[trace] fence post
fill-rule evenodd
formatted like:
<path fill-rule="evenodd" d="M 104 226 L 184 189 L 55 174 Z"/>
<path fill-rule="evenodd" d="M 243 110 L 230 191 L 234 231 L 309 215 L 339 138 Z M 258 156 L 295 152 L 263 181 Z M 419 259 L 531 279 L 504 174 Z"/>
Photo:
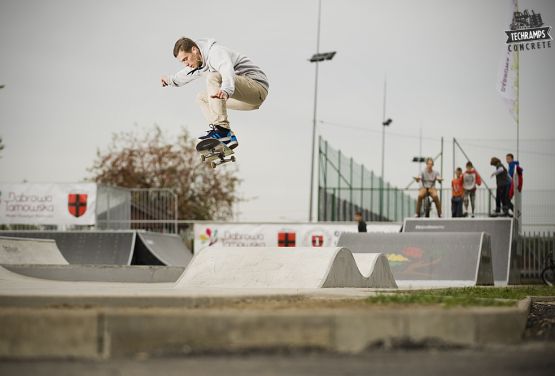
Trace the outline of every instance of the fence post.
<path fill-rule="evenodd" d="M 374 173 L 375 172 L 371 171 L 370 184 L 370 208 L 372 219 L 374 219 L 373 203 L 374 193 Z"/>
<path fill-rule="evenodd" d="M 353 204 L 354 206 L 353 199 L 353 159 L 351 156 L 350 161 L 350 171 L 349 194 L 350 199 L 349 212 L 350 218 L 348 219 L 352 219 L 354 214 L 353 211 Z"/>
<path fill-rule="evenodd" d="M 363 211 L 364 207 L 364 166 L 365 165 L 361 164 L 361 183 L 360 187 L 361 191 L 360 196 L 360 203 L 361 211 Z M 368 220 L 368 218 L 364 218 L 364 212 L 363 214 L 363 218 L 366 220 Z"/>

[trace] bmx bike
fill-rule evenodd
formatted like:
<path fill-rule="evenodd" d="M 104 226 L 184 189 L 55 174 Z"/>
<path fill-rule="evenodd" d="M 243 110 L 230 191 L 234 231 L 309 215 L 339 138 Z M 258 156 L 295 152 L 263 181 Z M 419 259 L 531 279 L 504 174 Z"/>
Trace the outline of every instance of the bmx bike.
<path fill-rule="evenodd" d="M 552 253 L 551 257 L 548 258 L 545 268 L 543 269 L 541 273 L 541 277 L 544 283 L 549 286 L 554 286 L 555 284 L 555 263 L 554 256 L 555 254 Z"/>

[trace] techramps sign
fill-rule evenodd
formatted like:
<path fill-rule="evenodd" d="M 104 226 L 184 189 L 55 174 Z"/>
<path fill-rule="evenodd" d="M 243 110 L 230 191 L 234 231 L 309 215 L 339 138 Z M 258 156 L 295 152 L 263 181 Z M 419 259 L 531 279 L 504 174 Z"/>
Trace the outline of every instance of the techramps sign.
<path fill-rule="evenodd" d="M 351 249 L 354 255 L 379 252 L 384 254 L 388 260 L 395 279 L 400 287 L 449 287 L 483 285 L 493 285 L 492 259 L 489 234 L 483 233 L 408 233 L 386 234 L 352 233 L 343 233 L 340 238 L 338 244 L 343 247 Z"/>

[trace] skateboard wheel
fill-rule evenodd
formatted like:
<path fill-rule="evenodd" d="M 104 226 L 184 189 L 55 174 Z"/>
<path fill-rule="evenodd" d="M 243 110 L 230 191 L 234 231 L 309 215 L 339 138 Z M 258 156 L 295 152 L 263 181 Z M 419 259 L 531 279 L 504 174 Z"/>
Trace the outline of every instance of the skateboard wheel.
<path fill-rule="evenodd" d="M 231 159 L 229 159 L 233 162 L 237 161 L 236 160 L 235 156 L 231 156 Z"/>
<path fill-rule="evenodd" d="M 211 166 L 212 168 L 216 168 L 217 164 L 215 162 L 211 162 Z"/>
<path fill-rule="evenodd" d="M 202 162 L 204 162 L 206 160 L 206 156 L 205 155 L 201 155 L 201 157 L 200 157 Z"/>

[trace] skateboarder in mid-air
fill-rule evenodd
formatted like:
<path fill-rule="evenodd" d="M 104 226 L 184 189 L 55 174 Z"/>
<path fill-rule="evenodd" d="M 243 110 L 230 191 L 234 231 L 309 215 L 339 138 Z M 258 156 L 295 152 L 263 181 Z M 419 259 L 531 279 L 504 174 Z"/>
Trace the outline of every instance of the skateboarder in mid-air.
<path fill-rule="evenodd" d="M 215 139 L 220 141 L 231 149 L 237 148 L 238 144 L 237 137 L 231 129 L 226 109 L 243 110 L 253 110 L 258 109 L 267 97 L 269 85 L 268 80 L 264 72 L 247 57 L 229 49 L 210 39 L 204 39 L 194 40 L 183 37 L 175 43 L 173 54 L 186 68 L 173 75 L 161 77 L 161 85 L 178 87 L 186 84 L 202 76 L 206 79 L 206 90 L 198 94 L 197 101 L 205 117 L 209 124 L 209 128 L 205 135 L 200 136 L 199 140 Z"/>

